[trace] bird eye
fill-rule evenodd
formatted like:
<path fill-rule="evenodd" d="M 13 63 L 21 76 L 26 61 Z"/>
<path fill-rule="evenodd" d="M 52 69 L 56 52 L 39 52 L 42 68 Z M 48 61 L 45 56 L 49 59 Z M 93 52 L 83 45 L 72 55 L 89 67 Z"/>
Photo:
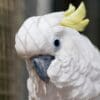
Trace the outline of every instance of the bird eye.
<path fill-rule="evenodd" d="M 59 47 L 60 45 L 60 41 L 61 40 L 58 39 L 54 40 L 54 45 L 55 47 Z"/>

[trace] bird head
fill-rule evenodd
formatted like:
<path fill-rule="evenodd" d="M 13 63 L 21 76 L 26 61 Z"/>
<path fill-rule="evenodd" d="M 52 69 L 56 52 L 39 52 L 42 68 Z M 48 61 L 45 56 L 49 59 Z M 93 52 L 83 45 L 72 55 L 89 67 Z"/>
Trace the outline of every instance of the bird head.
<path fill-rule="evenodd" d="M 32 17 L 26 20 L 21 27 L 16 35 L 15 42 L 15 47 L 17 52 L 21 57 L 25 59 L 29 59 L 33 65 L 33 67 L 36 72 L 42 81 L 48 82 L 50 78 L 50 70 L 49 72 L 50 67 L 55 61 L 56 60 L 65 57 L 66 53 L 70 52 L 71 49 L 73 49 L 73 43 L 72 38 L 79 35 L 78 31 L 83 31 L 84 29 L 87 25 L 89 21 L 88 19 L 85 19 L 86 13 L 85 7 L 83 1 L 77 9 L 75 9 L 75 8 L 72 4 L 70 5 L 68 10 L 64 12 L 60 12 L 48 14 L 43 16 L 40 16 Z M 53 73 L 56 73 L 57 69 L 55 67 L 55 72 Z M 55 64 L 54 67 L 56 66 Z"/>

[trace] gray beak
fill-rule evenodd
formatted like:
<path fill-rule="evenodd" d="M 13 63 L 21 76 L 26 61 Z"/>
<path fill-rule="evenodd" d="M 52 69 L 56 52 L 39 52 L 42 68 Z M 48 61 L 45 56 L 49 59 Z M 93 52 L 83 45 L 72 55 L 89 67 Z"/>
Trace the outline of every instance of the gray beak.
<path fill-rule="evenodd" d="M 46 82 L 50 81 L 49 80 L 49 78 L 47 74 L 47 70 L 51 62 L 54 58 L 54 56 L 46 55 L 41 55 L 39 56 L 33 57 L 31 60 L 33 64 L 33 66 L 36 71 L 36 72 L 40 78 L 41 79 Z"/>

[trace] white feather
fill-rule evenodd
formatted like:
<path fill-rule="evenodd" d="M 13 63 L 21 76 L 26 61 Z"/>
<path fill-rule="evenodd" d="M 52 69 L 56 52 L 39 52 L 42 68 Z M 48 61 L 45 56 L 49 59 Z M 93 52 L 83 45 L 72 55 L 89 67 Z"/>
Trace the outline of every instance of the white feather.
<path fill-rule="evenodd" d="M 16 42 L 15 46 L 16 50 L 21 57 L 29 59 L 30 57 L 41 54 L 48 54 L 53 55 L 55 56 L 55 60 L 53 60 L 49 67 L 47 71 L 48 75 L 50 78 L 50 82 L 48 86 L 47 86 L 45 90 L 49 95 L 45 96 L 45 91 L 43 95 L 37 97 L 37 91 L 34 87 L 38 87 L 38 93 L 39 91 L 39 84 L 36 78 L 36 82 L 32 81 L 32 77 L 28 79 L 28 83 L 29 97 L 33 97 L 37 100 L 39 100 L 39 98 L 41 98 L 40 100 L 44 100 L 44 98 L 52 97 L 50 98 L 53 98 L 49 100 L 88 100 L 94 98 L 98 98 L 100 93 L 100 53 L 98 49 L 92 44 L 88 38 L 82 35 L 78 32 L 70 28 L 67 28 L 59 26 L 59 22 L 63 16 L 63 12 L 58 12 L 60 13 L 55 13 L 42 16 L 34 17 L 32 17 L 25 21 L 24 23 L 16 35 Z M 56 51 L 53 45 L 53 39 L 57 37 L 58 37 L 60 38 L 61 44 L 60 48 Z M 50 94 L 53 92 L 55 94 Z M 95 100 L 97 99 L 92 99 Z"/>

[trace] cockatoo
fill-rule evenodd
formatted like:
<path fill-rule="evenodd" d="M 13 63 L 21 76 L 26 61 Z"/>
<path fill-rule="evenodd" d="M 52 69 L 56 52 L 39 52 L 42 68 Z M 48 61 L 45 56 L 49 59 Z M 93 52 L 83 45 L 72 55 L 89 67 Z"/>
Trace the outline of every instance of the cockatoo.
<path fill-rule="evenodd" d="M 17 52 L 26 62 L 27 69 L 29 73 L 29 77 L 27 81 L 27 86 L 29 93 L 29 100 L 100 100 L 100 96 L 99 98 L 100 92 L 100 54 L 99 50 L 95 47 L 87 37 L 79 33 L 80 32 L 84 30 L 87 25 L 89 21 L 89 20 L 86 16 L 86 11 L 84 3 L 82 2 L 78 8 L 76 9 L 74 5 L 70 4 L 68 10 L 66 11 L 59 12 L 48 14 L 41 16 L 37 16 L 29 18 L 25 21 L 17 33 L 15 39 L 15 47 Z"/>

